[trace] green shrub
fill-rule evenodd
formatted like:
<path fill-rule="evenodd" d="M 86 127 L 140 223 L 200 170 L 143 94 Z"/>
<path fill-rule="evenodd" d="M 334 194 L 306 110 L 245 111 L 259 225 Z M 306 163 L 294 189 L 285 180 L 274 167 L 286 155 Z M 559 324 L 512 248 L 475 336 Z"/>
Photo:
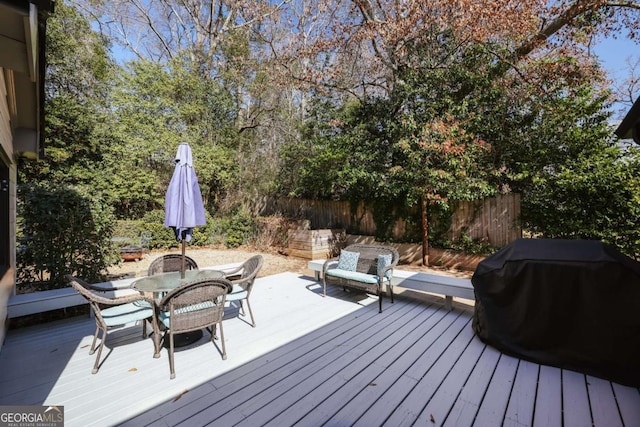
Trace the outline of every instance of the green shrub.
<path fill-rule="evenodd" d="M 473 240 L 467 233 L 463 233 L 458 239 L 451 243 L 450 249 L 459 252 L 469 255 L 488 255 L 492 254 L 497 251 L 497 248 L 488 243 L 477 240 Z"/>
<path fill-rule="evenodd" d="M 178 246 L 175 235 L 172 229 L 164 226 L 164 219 L 165 215 L 164 210 L 154 210 L 145 214 L 142 220 L 142 230 L 151 233 L 150 249 L 168 249 Z"/>
<path fill-rule="evenodd" d="M 151 233 L 151 237 L 150 248 L 168 249 L 178 247 L 179 243 L 176 238 L 174 230 L 172 228 L 164 226 L 164 222 L 165 214 L 164 210 L 154 210 L 146 214 L 141 221 L 141 232 L 147 232 Z M 195 246 L 202 246 L 211 244 L 212 240 L 211 235 L 211 231 L 213 220 L 209 213 L 205 212 L 207 224 L 204 226 L 195 227 L 193 231 L 192 238 L 188 245 Z"/>
<path fill-rule="evenodd" d="M 67 286 L 63 275 L 68 274 L 76 275 L 90 282 L 98 282 L 104 280 L 103 273 L 108 266 L 118 261 L 119 256 L 112 243 L 114 220 L 112 208 L 98 195 L 82 188 L 60 185 L 38 184 L 18 185 L 18 225 L 19 247 L 17 253 L 17 282 L 21 284 L 36 281 L 43 282 L 42 288 L 51 289 Z"/>
<path fill-rule="evenodd" d="M 229 226 L 227 232 L 227 236 L 225 241 L 225 245 L 230 248 L 235 248 L 247 243 L 248 243 L 255 234 L 255 224 L 251 215 L 245 212 L 241 212 L 235 214 L 229 221 Z"/>

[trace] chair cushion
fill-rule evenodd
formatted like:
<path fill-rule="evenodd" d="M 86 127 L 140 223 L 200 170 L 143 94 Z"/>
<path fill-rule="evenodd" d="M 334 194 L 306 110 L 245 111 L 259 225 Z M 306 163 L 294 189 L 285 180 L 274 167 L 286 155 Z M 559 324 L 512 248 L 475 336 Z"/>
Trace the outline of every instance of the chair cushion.
<path fill-rule="evenodd" d="M 342 249 L 339 258 L 338 266 L 337 268 L 342 270 L 349 271 L 356 271 L 358 261 L 360 253 L 356 252 L 350 252 Z"/>
<path fill-rule="evenodd" d="M 210 308 L 214 306 L 213 302 L 209 301 L 205 301 L 203 302 L 183 307 L 176 310 L 175 311 L 176 314 L 181 314 L 201 310 L 208 308 Z M 158 319 L 165 327 L 170 328 L 170 312 L 166 311 L 167 312 L 163 311 L 158 315 Z"/>
<path fill-rule="evenodd" d="M 226 301 L 235 301 L 247 298 L 248 294 L 249 293 L 240 286 L 234 283 L 231 293 L 227 294 L 226 297 Z"/>
<path fill-rule="evenodd" d="M 339 277 L 342 278 L 370 284 L 374 284 L 378 283 L 378 277 L 374 275 L 362 273 L 354 271 L 349 271 L 338 268 L 334 269 L 330 269 L 326 271 L 326 275 L 329 276 Z"/>
<path fill-rule="evenodd" d="M 382 254 L 378 256 L 377 271 L 377 275 L 381 277 L 382 270 L 386 267 L 390 265 L 391 265 L 392 261 L 393 258 L 391 254 Z M 392 274 L 391 270 L 389 270 L 385 273 L 385 277 L 390 280 Z"/>
<path fill-rule="evenodd" d="M 136 301 L 136 302 L 110 307 L 99 311 L 107 326 L 113 326 L 120 325 L 145 319 L 151 317 L 153 314 L 153 310 L 147 301 Z"/>

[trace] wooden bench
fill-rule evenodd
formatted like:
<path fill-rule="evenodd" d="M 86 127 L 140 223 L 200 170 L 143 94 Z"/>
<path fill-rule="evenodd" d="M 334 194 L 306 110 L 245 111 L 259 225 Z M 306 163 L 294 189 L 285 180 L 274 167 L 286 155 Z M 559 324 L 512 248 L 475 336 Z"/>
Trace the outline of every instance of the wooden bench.
<path fill-rule="evenodd" d="M 392 285 L 414 290 L 442 295 L 445 297 L 445 306 L 448 310 L 452 310 L 452 301 L 453 297 L 457 297 L 471 300 L 475 300 L 474 290 L 470 279 L 403 270 L 394 269 L 393 276 L 391 280 Z M 316 280 L 321 281 L 322 270 L 325 260 L 313 260 L 308 262 L 308 268 L 314 272 Z"/>
<path fill-rule="evenodd" d="M 87 300 L 83 297 L 71 287 L 22 294 L 13 295 L 9 298 L 7 310 L 8 318 L 13 318 L 82 305 L 88 304 Z M 104 297 L 115 298 L 138 292 L 130 288 L 131 284 L 140 277 L 136 277 L 112 281 L 98 283 L 93 285 L 104 289 Z M 210 267 L 206 267 L 202 269 L 213 269 L 225 272 L 230 271 L 241 265 L 241 262 Z"/>

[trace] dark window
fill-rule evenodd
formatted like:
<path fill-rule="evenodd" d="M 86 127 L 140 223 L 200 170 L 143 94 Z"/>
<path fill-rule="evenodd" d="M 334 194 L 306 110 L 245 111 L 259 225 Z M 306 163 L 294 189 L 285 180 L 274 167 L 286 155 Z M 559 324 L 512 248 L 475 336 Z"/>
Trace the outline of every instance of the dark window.
<path fill-rule="evenodd" d="M 10 216 L 9 211 L 9 168 L 4 163 L 0 162 L 0 270 L 9 265 L 10 257 L 10 237 L 9 228 L 10 224 L 9 220 Z"/>

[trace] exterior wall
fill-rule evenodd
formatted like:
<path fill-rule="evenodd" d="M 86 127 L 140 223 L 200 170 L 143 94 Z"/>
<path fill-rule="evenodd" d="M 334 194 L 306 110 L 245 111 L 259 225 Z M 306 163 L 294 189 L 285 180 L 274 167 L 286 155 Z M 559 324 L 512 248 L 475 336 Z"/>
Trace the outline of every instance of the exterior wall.
<path fill-rule="evenodd" d="M 9 109 L 7 103 L 7 86 L 4 71 L 0 67 L 0 167 L 4 170 L 3 175 L 8 178 L 8 224 L 6 215 L 1 216 L 0 225 L 4 230 L 8 230 L 8 241 L 1 241 L 0 245 L 8 245 L 3 250 L 8 250 L 8 265 L 0 265 L 0 346 L 2 345 L 6 332 L 7 307 L 9 298 L 15 291 L 15 266 L 16 262 L 15 255 L 16 229 L 16 197 L 17 167 L 14 160 L 13 150 L 12 133 L 9 116 Z M 4 193 L 0 197 L 7 197 Z M 8 169 L 8 174 L 4 174 Z M 5 190 L 0 188 L 0 192 Z"/>
<path fill-rule="evenodd" d="M 7 85 L 4 71 L 0 66 L 0 145 L 2 148 L 1 152 L 11 160 L 13 154 L 12 141 L 12 134 L 10 124 L 10 115 L 7 100 Z"/>

